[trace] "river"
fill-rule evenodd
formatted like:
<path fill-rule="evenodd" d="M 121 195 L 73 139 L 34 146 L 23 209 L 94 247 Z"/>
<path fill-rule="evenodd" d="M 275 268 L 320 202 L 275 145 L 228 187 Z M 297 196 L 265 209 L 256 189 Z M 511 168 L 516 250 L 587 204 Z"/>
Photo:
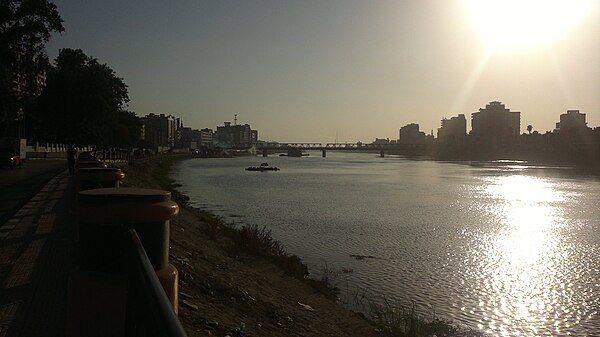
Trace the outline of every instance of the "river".
<path fill-rule="evenodd" d="M 194 159 L 178 162 L 171 175 L 181 185 L 180 190 L 191 198 L 192 205 L 212 212 L 238 224 L 249 223 L 267 227 L 288 252 L 300 256 L 308 265 L 312 275 L 319 277 L 324 270 L 328 271 L 341 291 L 342 300 L 352 307 L 365 294 L 370 298 L 415 302 L 419 308 L 455 322 L 499 336 L 600 336 L 600 178 L 573 169 L 531 166 L 516 162 L 470 163 L 451 163 L 411 160 L 394 156 L 380 158 L 377 154 L 330 152 L 325 159 L 317 151 L 306 157 L 243 157 L 219 159 Z M 244 167 L 257 165 L 264 161 L 282 169 L 276 172 L 248 172 Z"/>

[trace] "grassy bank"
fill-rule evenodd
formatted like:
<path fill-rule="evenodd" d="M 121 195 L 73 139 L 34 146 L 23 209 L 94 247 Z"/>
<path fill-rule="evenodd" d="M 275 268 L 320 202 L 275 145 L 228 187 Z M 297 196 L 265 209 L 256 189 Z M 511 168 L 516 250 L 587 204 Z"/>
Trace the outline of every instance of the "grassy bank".
<path fill-rule="evenodd" d="M 288 276 L 300 281 L 307 287 L 327 298 L 333 303 L 338 299 L 339 291 L 336 285 L 334 272 L 325 268 L 319 277 L 309 277 L 308 267 L 297 256 L 286 253 L 282 245 L 272 237 L 269 229 L 255 225 L 236 225 L 227 223 L 214 214 L 191 207 L 188 202 L 189 198 L 178 191 L 176 182 L 168 176 L 175 161 L 188 159 L 189 156 L 175 155 L 150 158 L 142 162 L 131 162 L 127 173 L 144 177 L 145 181 L 136 183 L 171 191 L 173 199 L 184 209 L 191 213 L 196 219 L 197 226 L 207 239 L 218 244 L 230 257 L 244 262 L 248 255 L 274 264 Z M 362 295 L 361 300 L 368 315 L 359 314 L 353 319 L 366 321 L 371 325 L 374 336 L 402 336 L 485 336 L 480 333 L 455 326 L 450 322 L 442 320 L 432 315 L 424 315 L 418 312 L 413 304 L 388 301 L 384 299 L 375 302 Z M 267 317 L 279 315 L 267 313 Z"/>

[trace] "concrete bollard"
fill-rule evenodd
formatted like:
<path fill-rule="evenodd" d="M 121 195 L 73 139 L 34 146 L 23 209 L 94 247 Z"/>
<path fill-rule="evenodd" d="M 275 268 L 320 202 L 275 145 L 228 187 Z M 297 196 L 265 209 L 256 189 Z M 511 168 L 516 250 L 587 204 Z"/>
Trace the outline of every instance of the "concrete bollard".
<path fill-rule="evenodd" d="M 88 327 L 102 325 L 119 329 L 99 331 L 98 335 L 122 336 L 125 322 L 124 312 L 126 296 L 128 245 L 126 233 L 129 227 L 135 229 L 154 269 L 173 307 L 174 313 L 178 313 L 178 271 L 168 262 L 169 250 L 169 220 L 179 213 L 178 205 L 172 201 L 170 191 L 132 188 L 117 188 L 113 187 L 82 191 L 78 193 L 78 209 L 80 248 L 80 269 L 71 274 L 69 288 L 69 304 L 67 328 L 70 336 L 89 335 Z M 109 302 L 102 297 L 92 296 L 94 303 L 80 303 L 82 300 L 71 300 L 72 296 L 85 293 L 82 289 L 87 289 L 87 293 L 98 294 L 114 294 Z M 85 308 L 94 307 L 93 314 L 80 308 L 82 304 Z M 97 286 L 104 290 L 96 290 Z"/>
<path fill-rule="evenodd" d="M 117 168 L 95 167 L 88 167 L 86 168 L 80 168 L 77 173 L 78 191 L 100 188 L 119 187 L 121 181 L 125 175 L 121 170 Z"/>
<path fill-rule="evenodd" d="M 136 229 L 138 235 L 155 270 L 166 268 L 168 264 L 169 236 L 169 220 L 178 214 L 179 209 L 177 204 L 170 200 L 171 195 L 169 191 L 133 188 L 102 188 L 84 191 L 78 193 L 78 211 L 81 234 L 82 257 L 82 266 L 95 259 L 112 264 L 119 261 L 109 262 L 105 253 L 110 253 L 113 247 L 104 244 L 114 239 L 113 228 L 121 230 L 126 226 L 131 226 Z M 90 247 L 97 244 L 96 248 Z"/>

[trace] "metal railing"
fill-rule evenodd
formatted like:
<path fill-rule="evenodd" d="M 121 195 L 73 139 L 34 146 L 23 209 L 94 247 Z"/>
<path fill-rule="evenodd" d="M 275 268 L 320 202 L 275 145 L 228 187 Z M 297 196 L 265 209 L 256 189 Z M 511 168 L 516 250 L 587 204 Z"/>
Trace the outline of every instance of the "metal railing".
<path fill-rule="evenodd" d="M 129 229 L 127 235 L 130 242 L 128 277 L 128 290 L 126 328 L 126 336 L 138 336 L 187 337 L 160 282 L 139 238 L 135 229 Z"/>
<path fill-rule="evenodd" d="M 69 308 L 70 318 L 67 323 L 70 336 L 84 336 L 93 332 L 94 336 L 119 334 L 129 337 L 145 336 L 188 337 L 177 316 L 178 306 L 178 271 L 168 261 L 169 237 L 169 220 L 177 215 L 179 209 L 177 204 L 171 200 L 171 193 L 166 191 L 119 187 L 119 181 L 125 176 L 116 168 L 109 168 L 92 153 L 82 153 L 79 157 L 78 188 L 78 218 L 77 237 L 80 243 L 80 265 L 78 270 L 73 271 L 73 297 L 78 291 L 95 293 L 96 288 L 116 295 L 106 300 L 100 296 L 81 303 L 76 302 Z M 112 159 L 120 158 L 111 154 Z"/>

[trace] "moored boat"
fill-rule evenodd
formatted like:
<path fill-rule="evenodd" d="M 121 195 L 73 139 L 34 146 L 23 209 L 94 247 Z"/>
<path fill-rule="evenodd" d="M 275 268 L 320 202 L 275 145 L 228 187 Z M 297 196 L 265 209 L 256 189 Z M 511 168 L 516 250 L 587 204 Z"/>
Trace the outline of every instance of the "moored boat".
<path fill-rule="evenodd" d="M 261 163 L 260 166 L 254 166 L 248 167 L 244 170 L 249 171 L 277 171 L 281 170 L 277 167 L 271 166 L 270 167 L 268 163 Z"/>

